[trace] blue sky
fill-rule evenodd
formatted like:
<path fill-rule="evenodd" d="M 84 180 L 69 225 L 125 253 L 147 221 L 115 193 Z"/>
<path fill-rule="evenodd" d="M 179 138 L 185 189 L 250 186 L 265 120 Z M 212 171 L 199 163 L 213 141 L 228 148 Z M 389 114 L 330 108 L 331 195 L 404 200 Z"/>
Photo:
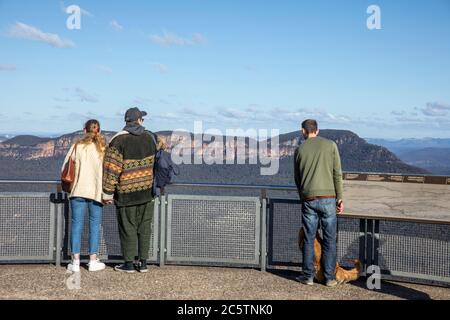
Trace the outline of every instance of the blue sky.
<path fill-rule="evenodd" d="M 394 138 L 411 137 L 450 137 L 450 0 L 417 1 L 271 1 L 207 1 L 203 0 L 157 1 L 49 1 L 0 0 L 0 133 L 63 133 L 80 129 L 87 118 L 98 118 L 106 130 L 119 130 L 123 125 L 123 113 L 128 107 L 139 106 L 151 114 L 146 124 L 153 131 L 184 128 L 192 131 L 194 120 L 204 120 L 204 128 L 257 128 L 278 129 L 282 132 L 297 130 L 302 120 L 309 117 L 318 118 L 320 127 L 351 130 L 364 137 Z M 67 30 L 65 8 L 74 3 L 83 9 L 80 30 Z M 381 10 L 381 30 L 369 30 L 366 26 L 367 6 L 377 4 Z"/>

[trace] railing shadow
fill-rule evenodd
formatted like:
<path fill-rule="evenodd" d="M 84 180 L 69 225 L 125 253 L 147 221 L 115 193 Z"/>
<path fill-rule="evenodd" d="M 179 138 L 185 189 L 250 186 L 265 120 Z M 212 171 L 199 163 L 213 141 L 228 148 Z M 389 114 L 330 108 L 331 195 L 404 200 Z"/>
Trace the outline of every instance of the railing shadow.
<path fill-rule="evenodd" d="M 381 280 L 381 288 L 375 290 L 377 293 L 386 294 L 397 297 L 402 299 L 411 300 L 432 300 L 429 294 L 419 290 L 405 286 L 405 285 L 389 281 Z M 359 280 L 347 284 L 350 285 L 369 290 L 366 283 L 364 278 L 360 278 Z"/>
<path fill-rule="evenodd" d="M 391 281 L 386 281 L 382 280 L 380 290 L 373 290 L 378 293 L 397 297 L 402 299 L 409 300 L 432 300 L 428 293 L 406 286 L 402 284 L 395 283 Z M 274 275 L 288 280 L 298 282 L 294 279 L 299 275 L 299 271 L 288 270 L 272 269 L 268 269 L 267 272 Z M 367 286 L 365 277 L 362 277 L 357 280 L 340 286 L 354 286 L 358 288 L 373 291 L 367 287 Z M 320 283 L 315 285 L 321 285 Z M 379 299 L 382 299 L 381 295 Z"/>

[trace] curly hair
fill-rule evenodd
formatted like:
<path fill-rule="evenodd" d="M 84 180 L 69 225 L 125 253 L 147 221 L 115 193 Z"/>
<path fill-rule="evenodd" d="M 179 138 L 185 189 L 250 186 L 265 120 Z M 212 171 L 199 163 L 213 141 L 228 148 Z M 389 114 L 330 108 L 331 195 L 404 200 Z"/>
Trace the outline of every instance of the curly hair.
<path fill-rule="evenodd" d="M 92 119 L 86 122 L 84 126 L 85 134 L 83 138 L 79 141 L 80 144 L 84 144 L 85 145 L 93 143 L 96 145 L 97 150 L 101 155 L 103 157 L 106 147 L 106 142 L 104 136 L 100 134 L 100 124 L 98 120 Z"/>

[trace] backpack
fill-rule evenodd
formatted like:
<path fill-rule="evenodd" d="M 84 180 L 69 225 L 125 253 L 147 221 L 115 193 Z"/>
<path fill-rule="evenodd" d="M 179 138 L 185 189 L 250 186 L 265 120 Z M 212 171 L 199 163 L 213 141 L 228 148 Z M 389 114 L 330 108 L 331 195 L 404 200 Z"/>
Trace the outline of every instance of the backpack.
<path fill-rule="evenodd" d="M 172 161 L 171 155 L 169 152 L 162 150 L 157 150 L 155 156 L 153 171 L 153 184 L 152 193 L 153 197 L 157 197 L 164 193 L 164 187 L 170 184 L 174 176 L 179 174 L 180 171 L 178 166 Z M 157 143 L 157 135 L 151 132 L 149 132 L 156 147 Z"/>

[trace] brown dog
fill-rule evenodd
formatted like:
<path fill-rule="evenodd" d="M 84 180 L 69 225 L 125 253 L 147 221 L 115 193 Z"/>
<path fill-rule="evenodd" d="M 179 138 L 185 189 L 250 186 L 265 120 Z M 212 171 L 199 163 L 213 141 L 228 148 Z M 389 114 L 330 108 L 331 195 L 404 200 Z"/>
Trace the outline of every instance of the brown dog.
<path fill-rule="evenodd" d="M 336 281 L 341 284 L 356 280 L 358 279 L 362 269 L 362 263 L 358 260 L 354 260 L 355 268 L 349 270 L 343 269 L 337 262 L 335 274 Z M 314 250 L 315 258 L 314 262 L 315 272 L 315 279 L 321 283 L 325 282 L 323 267 L 321 262 L 322 254 L 322 239 L 319 233 L 317 231 L 316 236 L 314 243 Z M 304 230 L 302 226 L 299 231 L 299 246 L 300 250 L 303 250 L 304 242 Z"/>

